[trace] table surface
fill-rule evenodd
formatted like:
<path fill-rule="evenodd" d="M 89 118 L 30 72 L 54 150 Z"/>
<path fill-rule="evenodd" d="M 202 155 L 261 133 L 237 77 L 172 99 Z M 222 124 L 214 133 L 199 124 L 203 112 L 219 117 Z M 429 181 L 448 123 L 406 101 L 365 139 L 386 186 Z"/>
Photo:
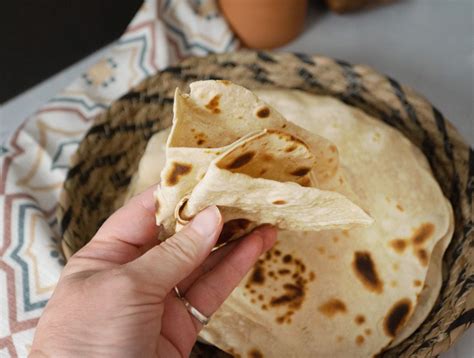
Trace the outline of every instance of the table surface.
<path fill-rule="evenodd" d="M 458 129 L 470 144 L 474 144 L 474 2 L 470 0 L 400 0 L 392 4 L 353 14 L 338 15 L 325 12 L 316 7 L 311 7 L 304 33 L 299 38 L 279 50 L 321 54 L 354 63 L 367 64 L 380 71 L 415 89 L 429 99 Z M 36 109 L 82 73 L 104 55 L 107 51 L 106 47 L 11 100 L 0 107 L 0 144 L 4 141 L 21 122 Z M 470 329 L 448 353 L 442 355 L 443 358 L 474 357 L 474 330 Z"/>

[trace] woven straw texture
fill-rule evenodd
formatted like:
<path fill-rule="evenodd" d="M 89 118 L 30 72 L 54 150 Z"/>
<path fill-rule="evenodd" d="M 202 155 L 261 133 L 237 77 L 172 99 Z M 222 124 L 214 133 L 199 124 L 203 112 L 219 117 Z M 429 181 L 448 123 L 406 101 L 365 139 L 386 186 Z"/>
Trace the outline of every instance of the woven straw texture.
<path fill-rule="evenodd" d="M 137 167 L 148 140 L 155 133 L 171 125 L 173 97 L 176 86 L 187 92 L 190 82 L 206 79 L 227 79 L 251 89 L 268 88 L 297 89 L 316 94 L 330 95 L 359 108 L 399 130 L 424 152 L 444 193 L 453 205 L 455 216 L 455 234 L 444 259 L 443 284 L 440 295 L 431 313 L 415 333 L 395 348 L 383 353 L 383 357 L 424 357 L 435 356 L 448 349 L 474 320 L 474 238 L 472 205 L 474 182 L 474 153 L 443 115 L 424 98 L 412 90 L 366 66 L 356 65 L 324 57 L 299 54 L 256 52 L 237 52 L 198 58 L 189 58 L 176 67 L 170 67 L 147 79 L 114 103 L 107 111 L 96 118 L 94 124 L 82 140 L 68 173 L 60 200 L 58 216 L 63 236 L 62 249 L 67 257 L 85 245 L 105 219 L 114 211 L 116 202 L 123 198 L 131 178 Z M 197 343 L 192 354 L 197 357 L 221 357 L 228 356 L 216 348 Z"/>

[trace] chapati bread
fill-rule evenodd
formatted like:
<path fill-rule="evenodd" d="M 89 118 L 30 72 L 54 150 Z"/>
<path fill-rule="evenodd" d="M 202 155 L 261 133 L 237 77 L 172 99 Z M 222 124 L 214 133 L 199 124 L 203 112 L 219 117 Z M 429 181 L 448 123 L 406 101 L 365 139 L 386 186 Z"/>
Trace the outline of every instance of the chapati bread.
<path fill-rule="evenodd" d="M 142 192 L 159 181 L 160 174 L 165 164 L 165 152 L 166 144 L 171 128 L 170 127 L 159 132 L 152 136 L 148 142 L 144 153 L 139 163 L 137 171 L 133 177 L 129 186 L 125 199 L 127 201 L 133 196 Z M 160 152 L 160 156 L 156 154 Z"/>
<path fill-rule="evenodd" d="M 333 98 L 311 95 L 298 91 L 270 90 L 257 92 L 259 104 L 269 109 L 272 114 L 275 108 L 288 120 L 329 140 L 337 146 L 339 155 L 336 168 L 329 177 L 317 184 L 318 188 L 342 194 L 371 215 L 376 221 L 368 227 L 354 227 L 348 230 L 325 230 L 316 232 L 280 231 L 276 246 L 261 259 L 212 318 L 211 322 L 201 333 L 201 338 L 236 356 L 269 357 L 371 357 L 390 345 L 396 344 L 411 334 L 425 318 L 435 302 L 441 283 L 441 268 L 442 256 L 451 239 L 454 226 L 451 204 L 445 199 L 422 153 L 397 131 L 364 113 Z M 207 170 L 219 170 L 216 160 L 223 152 L 202 161 L 207 169 L 198 174 L 205 178 Z M 200 103 L 205 104 L 217 94 L 211 90 Z M 164 153 L 147 151 L 145 156 L 162 157 Z M 145 186 L 158 182 L 158 177 L 146 176 L 149 181 Z M 189 201 L 184 209 L 192 211 L 194 204 Z M 193 158 L 189 156 L 193 148 L 178 159 Z M 243 114 L 233 106 L 235 118 Z M 246 91 L 241 90 L 242 96 L 249 96 Z M 234 98 L 239 107 L 244 105 Z M 225 183 L 220 183 L 220 188 L 226 188 Z M 229 138 L 234 142 L 239 138 Z M 203 96 L 208 92 L 202 89 Z M 205 203 L 204 199 L 195 201 Z"/>
<path fill-rule="evenodd" d="M 182 211 L 184 217 L 192 217 L 209 205 L 216 205 L 220 207 L 225 222 L 239 220 L 240 226 L 245 222 L 271 223 L 284 230 L 316 231 L 333 228 L 350 227 L 356 224 L 370 224 L 373 220 L 362 210 L 339 193 L 320 190 L 310 187 L 312 181 L 308 175 L 315 164 L 315 158 L 304 143 L 295 140 L 293 136 L 276 130 L 265 130 L 238 141 L 228 150 L 211 163 L 204 177 L 193 190 L 186 205 Z M 237 232 L 232 235 L 238 237 L 242 234 Z"/>
<path fill-rule="evenodd" d="M 406 325 L 401 330 L 390 345 L 390 347 L 394 347 L 412 334 L 421 324 L 425 320 L 435 303 L 439 294 L 442 284 L 442 262 L 443 256 L 450 242 L 454 232 L 454 216 L 451 205 L 447 199 L 445 205 L 446 203 L 450 218 L 448 231 L 444 237 L 440 239 L 433 249 L 428 270 L 422 291 L 417 297 L 417 305 L 412 316 L 409 319 Z M 417 281 L 416 284 L 421 286 L 421 282 Z"/>
<path fill-rule="evenodd" d="M 177 90 L 175 95 L 173 124 L 166 148 L 166 163 L 161 175 L 161 183 L 156 192 L 157 224 L 162 225 L 161 238 L 166 239 L 201 210 L 210 205 L 219 205 L 225 225 L 219 242 L 231 240 L 249 232 L 260 224 L 272 224 L 281 229 L 314 231 L 333 228 L 347 228 L 357 225 L 368 225 L 373 221 L 365 212 L 344 195 L 333 190 L 321 190 L 322 185 L 327 185 L 342 176 L 338 165 L 337 148 L 329 141 L 290 123 L 275 110 L 259 100 L 253 93 L 241 87 L 225 81 L 203 81 L 192 83 L 189 96 Z"/>

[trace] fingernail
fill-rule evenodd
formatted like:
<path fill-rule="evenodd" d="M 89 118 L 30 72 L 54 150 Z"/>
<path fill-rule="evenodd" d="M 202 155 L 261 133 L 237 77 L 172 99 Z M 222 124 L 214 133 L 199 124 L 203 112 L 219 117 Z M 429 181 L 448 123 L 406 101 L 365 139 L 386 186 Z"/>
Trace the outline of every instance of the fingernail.
<path fill-rule="evenodd" d="M 218 225 L 219 225 L 221 218 L 220 212 L 216 206 L 211 206 L 202 211 L 197 215 L 194 218 L 191 222 L 191 227 L 199 234 L 203 237 L 208 238 L 206 237 L 211 237 L 216 233 Z"/>

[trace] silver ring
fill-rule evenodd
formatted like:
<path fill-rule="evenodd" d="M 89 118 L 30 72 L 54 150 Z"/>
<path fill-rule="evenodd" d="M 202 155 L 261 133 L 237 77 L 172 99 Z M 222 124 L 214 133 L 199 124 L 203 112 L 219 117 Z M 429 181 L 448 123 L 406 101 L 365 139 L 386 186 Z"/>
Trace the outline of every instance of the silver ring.
<path fill-rule="evenodd" d="M 208 317 L 203 314 L 197 309 L 189 303 L 184 296 L 182 296 L 177 286 L 176 287 L 175 285 L 174 290 L 177 296 L 183 303 L 188 312 L 204 326 L 208 324 L 210 320 L 210 317 Z"/>

